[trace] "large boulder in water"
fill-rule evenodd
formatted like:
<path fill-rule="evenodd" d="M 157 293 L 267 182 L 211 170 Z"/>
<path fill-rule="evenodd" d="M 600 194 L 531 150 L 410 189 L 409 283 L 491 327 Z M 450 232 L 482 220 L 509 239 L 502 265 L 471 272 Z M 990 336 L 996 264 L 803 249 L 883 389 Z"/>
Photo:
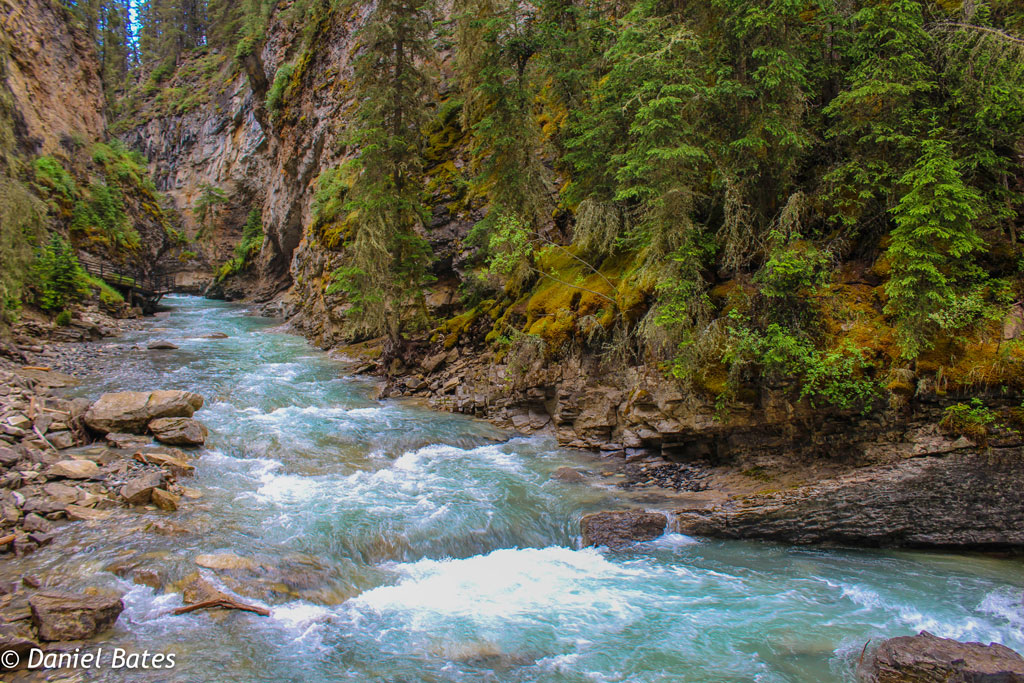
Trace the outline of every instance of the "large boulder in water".
<path fill-rule="evenodd" d="M 104 394 L 85 411 L 84 419 L 89 428 L 100 433 L 119 432 L 142 433 L 150 422 L 158 418 L 173 417 L 191 417 L 203 404 L 203 397 L 193 392 L 174 390 L 159 390 L 150 392 L 121 392 Z"/>
<path fill-rule="evenodd" d="M 985 645 L 975 642 L 966 643 L 938 637 L 923 631 L 916 636 L 897 637 L 885 641 L 862 658 L 857 670 L 858 679 L 865 683 L 1024 683 L 1024 658 L 1009 648 L 995 643 Z"/>
<path fill-rule="evenodd" d="M 173 417 L 169 418 L 159 418 L 150 422 L 148 427 L 157 441 L 168 444 L 177 445 L 203 445 L 208 435 L 208 430 L 202 423 L 190 418 Z"/>
<path fill-rule="evenodd" d="M 124 603 L 117 594 L 84 595 L 63 591 L 45 591 L 29 597 L 32 620 L 41 640 L 50 641 L 64 641 L 85 639 L 90 638 L 108 629 L 113 625 L 124 608 Z"/>
<path fill-rule="evenodd" d="M 665 532 L 667 525 L 667 518 L 664 514 L 647 512 L 640 510 L 618 510 L 616 511 L 604 511 L 583 516 L 581 520 L 581 530 L 584 546 L 606 546 L 613 549 L 621 548 L 631 543 L 653 540 Z"/>

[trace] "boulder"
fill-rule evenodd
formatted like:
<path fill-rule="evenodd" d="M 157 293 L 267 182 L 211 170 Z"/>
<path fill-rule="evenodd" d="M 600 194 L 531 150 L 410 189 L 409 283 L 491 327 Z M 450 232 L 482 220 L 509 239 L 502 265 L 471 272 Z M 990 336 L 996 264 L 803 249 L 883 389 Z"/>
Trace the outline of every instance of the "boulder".
<path fill-rule="evenodd" d="M 986 645 L 975 642 L 965 643 L 932 635 L 925 630 L 917 635 L 892 638 L 883 642 L 862 658 L 857 670 L 858 681 L 869 683 L 1024 683 L 1024 658 L 1014 651 L 1002 645 L 993 643 Z"/>
<path fill-rule="evenodd" d="M 88 479 L 96 476 L 99 472 L 99 468 L 97 464 L 90 460 L 65 460 L 55 463 L 46 470 L 47 477 L 57 477 L 71 479 Z"/>
<path fill-rule="evenodd" d="M 180 500 L 179 496 L 158 488 L 154 488 L 151 493 L 151 497 L 152 503 L 161 509 L 170 512 L 177 511 Z"/>
<path fill-rule="evenodd" d="M 553 479 L 565 482 L 581 482 L 585 480 L 584 475 L 574 468 L 564 466 L 555 470 L 551 477 Z"/>
<path fill-rule="evenodd" d="M 147 349 L 152 350 L 174 350 L 180 348 L 175 344 L 165 340 L 157 340 L 151 342 L 147 344 Z"/>
<path fill-rule="evenodd" d="M 604 511 L 585 515 L 581 520 L 581 530 L 584 546 L 606 546 L 613 549 L 621 548 L 631 543 L 653 540 L 665 532 L 668 520 L 664 514 L 648 512 L 640 510 L 619 510 L 615 511 Z"/>
<path fill-rule="evenodd" d="M 92 595 L 81 594 L 65 591 L 48 590 L 29 597 L 32 619 L 41 640 L 60 641 L 89 639 L 113 626 L 125 605 L 118 595 L 108 593 Z"/>
<path fill-rule="evenodd" d="M 130 505 L 142 505 L 147 504 L 151 501 L 153 491 L 163 483 L 164 476 L 160 473 L 152 472 L 138 477 L 126 483 L 120 490 L 120 494 L 125 501 Z"/>
<path fill-rule="evenodd" d="M 169 444 L 178 445 L 200 445 L 204 443 L 208 435 L 208 431 L 203 424 L 193 419 L 181 417 L 173 417 L 169 418 L 159 418 L 150 422 L 148 427 L 158 441 Z"/>
<path fill-rule="evenodd" d="M 193 392 L 173 390 L 160 390 L 151 392 L 121 392 L 104 394 L 85 411 L 84 419 L 87 425 L 94 431 L 105 434 L 111 432 L 126 432 L 141 433 L 152 420 L 165 417 L 191 417 L 203 404 L 203 397 Z"/>
<path fill-rule="evenodd" d="M 61 450 L 73 447 L 75 444 L 75 437 L 68 431 L 60 431 L 49 434 L 46 438 L 55 449 Z"/>

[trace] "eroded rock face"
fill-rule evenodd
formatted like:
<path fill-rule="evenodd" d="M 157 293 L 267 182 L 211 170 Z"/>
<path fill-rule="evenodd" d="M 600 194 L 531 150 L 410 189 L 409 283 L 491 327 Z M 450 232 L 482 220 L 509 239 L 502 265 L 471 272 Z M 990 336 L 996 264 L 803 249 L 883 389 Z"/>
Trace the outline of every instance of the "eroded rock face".
<path fill-rule="evenodd" d="M 204 443 L 208 435 L 208 429 L 195 419 L 177 417 L 179 418 L 161 418 L 151 421 L 147 426 L 157 440 L 163 443 L 175 445 L 200 445 Z"/>
<path fill-rule="evenodd" d="M 191 417 L 194 412 L 203 406 L 203 398 L 198 394 L 186 391 L 170 390 L 160 390 L 151 392 L 121 392 L 105 394 L 86 411 L 84 419 L 89 428 L 99 433 L 120 432 L 141 433 L 153 419 L 169 417 Z"/>
<path fill-rule="evenodd" d="M 1024 488 L 1024 462 L 1018 449 L 993 450 L 988 452 L 966 451 L 903 460 L 893 464 L 864 468 L 843 476 L 773 494 L 754 496 L 708 509 L 677 511 L 675 531 L 686 534 L 728 538 L 756 538 L 796 544 L 824 543 L 884 547 L 952 547 L 986 549 L 1024 548 L 1024 506 L 1020 505 L 1020 493 Z"/>
<path fill-rule="evenodd" d="M 41 640 L 60 641 L 89 639 L 113 626 L 125 605 L 117 594 L 86 595 L 63 591 L 44 591 L 29 598 L 32 619 Z"/>
<path fill-rule="evenodd" d="M 667 525 L 667 518 L 664 514 L 633 510 L 620 510 L 616 511 L 605 511 L 585 515 L 581 520 L 581 530 L 584 546 L 606 546 L 614 549 L 621 548 L 632 543 L 653 540 L 665 532 Z"/>
<path fill-rule="evenodd" d="M 1009 648 L 998 644 L 985 645 L 975 642 L 964 643 L 935 636 L 925 631 L 915 636 L 896 637 L 885 641 L 863 658 L 857 670 L 858 679 L 864 683 L 1024 683 L 1024 658 Z"/>

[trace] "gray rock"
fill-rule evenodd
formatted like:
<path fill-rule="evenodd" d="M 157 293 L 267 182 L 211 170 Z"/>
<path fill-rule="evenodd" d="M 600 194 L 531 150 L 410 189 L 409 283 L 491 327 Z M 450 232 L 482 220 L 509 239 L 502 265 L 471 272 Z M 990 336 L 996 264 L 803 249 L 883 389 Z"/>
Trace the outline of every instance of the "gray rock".
<path fill-rule="evenodd" d="M 47 437 L 47 441 L 57 449 L 60 450 L 73 447 L 75 444 L 74 436 L 68 431 L 60 431 L 52 433 Z"/>
<path fill-rule="evenodd" d="M 16 450 L 14 448 L 0 447 L 0 466 L 9 467 L 15 465 L 21 458 L 21 454 Z"/>
<path fill-rule="evenodd" d="M 125 501 L 131 505 L 142 505 L 147 504 L 151 501 L 153 490 L 162 485 L 164 478 L 162 474 L 158 473 L 148 473 L 130 481 L 121 488 L 120 494 Z"/>
<path fill-rule="evenodd" d="M 581 520 L 581 530 L 584 546 L 606 546 L 613 549 L 619 549 L 631 543 L 653 540 L 665 532 L 667 525 L 667 518 L 664 514 L 647 512 L 640 510 L 618 510 L 616 511 L 604 511 L 583 516 Z"/>
<path fill-rule="evenodd" d="M 70 592 L 49 590 L 31 596 L 28 600 L 32 615 L 32 621 L 36 628 L 41 640 L 58 641 L 88 639 L 108 629 L 113 625 L 124 608 L 123 602 L 117 594 L 84 595 Z"/>
<path fill-rule="evenodd" d="M 203 406 L 203 398 L 199 395 L 191 392 L 172 390 L 161 390 L 150 392 L 121 392 L 104 394 L 100 399 L 91 405 L 84 415 L 85 423 L 94 431 L 105 434 L 111 432 L 126 432 L 141 433 L 152 420 L 165 417 L 191 417 L 194 412 Z"/>
<path fill-rule="evenodd" d="M 147 349 L 152 350 L 174 350 L 180 348 L 175 344 L 165 340 L 157 340 L 151 342 L 147 344 Z"/>
<path fill-rule="evenodd" d="M 178 445 L 200 445 L 204 443 L 208 435 L 208 431 L 202 423 L 190 418 L 173 417 L 175 418 L 161 418 L 151 421 L 148 426 L 155 439 L 163 443 Z"/>
<path fill-rule="evenodd" d="M 109 445 L 115 448 L 129 449 L 139 447 L 147 444 L 150 440 L 148 437 L 132 434 L 114 432 L 106 434 L 105 439 Z"/>
<path fill-rule="evenodd" d="M 35 640 L 27 622 L 17 622 L 8 624 L 0 624 L 0 652 L 13 651 L 19 655 L 19 664 L 12 668 L 24 668 L 27 664 L 27 655 L 31 649 L 40 647 L 39 643 Z M 10 670 L 1 663 L 0 670 Z"/>
<path fill-rule="evenodd" d="M 574 468 L 568 467 L 559 467 L 551 476 L 550 478 L 565 482 L 581 482 L 585 480 L 584 475 Z"/>
<path fill-rule="evenodd" d="M 925 631 L 915 636 L 897 637 L 884 641 L 862 659 L 857 669 L 857 678 L 864 683 L 1024 683 L 1024 658 L 1009 648 L 995 643 L 985 645 L 975 642 L 964 643 L 935 636 Z"/>
<path fill-rule="evenodd" d="M 1024 461 L 1016 448 L 1001 453 L 994 449 L 987 453 L 959 451 L 939 456 L 916 457 L 885 465 L 865 468 L 821 482 L 770 494 L 758 495 L 704 509 L 682 509 L 676 512 L 676 530 L 684 534 L 725 538 L 754 538 L 796 544 L 824 543 L 881 547 L 956 547 L 980 549 L 1024 548 L 1024 507 L 1020 503 L 1020 493 L 1024 488 Z"/>

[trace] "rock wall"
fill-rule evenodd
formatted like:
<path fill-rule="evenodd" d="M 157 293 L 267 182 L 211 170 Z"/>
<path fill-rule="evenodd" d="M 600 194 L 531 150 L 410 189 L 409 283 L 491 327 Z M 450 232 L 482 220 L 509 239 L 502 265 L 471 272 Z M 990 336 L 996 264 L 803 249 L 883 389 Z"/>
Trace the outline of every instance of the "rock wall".
<path fill-rule="evenodd" d="M 7 49 L 6 85 L 12 95 L 20 125 L 16 129 L 22 151 L 29 154 L 50 154 L 66 146 L 72 137 L 92 141 L 104 138 L 106 124 L 104 113 L 105 106 L 97 59 L 86 35 L 74 28 L 67 11 L 55 0 L 0 0 L 0 25 L 3 31 L 3 44 Z"/>

